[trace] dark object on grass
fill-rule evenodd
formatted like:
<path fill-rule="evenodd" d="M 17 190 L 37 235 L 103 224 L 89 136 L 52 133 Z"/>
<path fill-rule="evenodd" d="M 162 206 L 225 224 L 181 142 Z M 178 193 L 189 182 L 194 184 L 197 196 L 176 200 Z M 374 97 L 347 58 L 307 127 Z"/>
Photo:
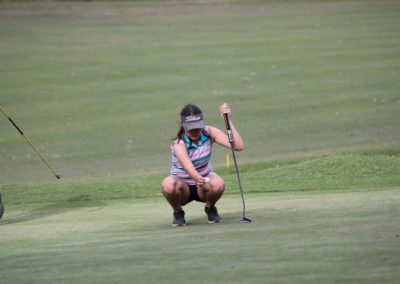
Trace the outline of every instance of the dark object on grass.
<path fill-rule="evenodd" d="M 0 195 L 0 220 L 2 218 L 4 211 L 4 206 L 2 201 L 1 192 Z"/>

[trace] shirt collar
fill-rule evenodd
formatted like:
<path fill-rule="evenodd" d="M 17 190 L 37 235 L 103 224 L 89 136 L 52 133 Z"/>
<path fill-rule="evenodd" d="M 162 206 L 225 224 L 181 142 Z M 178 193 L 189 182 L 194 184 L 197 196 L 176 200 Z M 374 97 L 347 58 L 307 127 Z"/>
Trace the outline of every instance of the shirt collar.
<path fill-rule="evenodd" d="M 200 136 L 199 140 L 197 144 L 193 141 L 184 133 L 183 137 L 186 145 L 187 149 L 193 148 L 195 149 L 202 145 L 204 145 L 202 144 L 208 140 L 208 138 L 202 131 L 200 135 Z"/>

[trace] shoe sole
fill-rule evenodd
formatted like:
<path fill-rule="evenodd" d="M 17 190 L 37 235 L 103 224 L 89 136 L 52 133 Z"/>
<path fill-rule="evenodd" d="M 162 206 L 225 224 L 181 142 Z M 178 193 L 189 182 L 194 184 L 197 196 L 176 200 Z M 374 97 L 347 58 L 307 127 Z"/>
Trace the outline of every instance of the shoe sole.
<path fill-rule="evenodd" d="M 186 223 L 182 224 L 172 224 L 173 227 L 184 226 L 186 226 Z"/>

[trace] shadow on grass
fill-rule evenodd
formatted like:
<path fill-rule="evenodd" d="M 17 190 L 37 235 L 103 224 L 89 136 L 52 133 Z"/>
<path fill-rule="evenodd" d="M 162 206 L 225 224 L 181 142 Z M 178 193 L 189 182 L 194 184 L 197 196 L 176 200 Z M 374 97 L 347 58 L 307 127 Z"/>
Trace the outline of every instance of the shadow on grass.
<path fill-rule="evenodd" d="M 86 196 L 81 195 L 79 196 L 75 196 L 65 201 L 59 202 L 50 203 L 40 207 L 32 209 L 17 216 L 7 218 L 7 209 L 5 204 L 5 211 L 2 220 L 0 220 L 0 225 L 7 225 L 25 222 L 29 222 L 30 221 L 60 214 L 67 212 L 73 211 L 80 208 L 85 207 L 101 207 L 105 206 L 105 202 L 95 201 L 88 201 Z"/>
<path fill-rule="evenodd" d="M 189 210 L 186 219 L 187 225 L 196 226 L 211 226 L 216 225 L 214 226 L 225 225 L 240 224 L 240 220 L 243 216 L 242 215 L 242 211 L 233 212 L 227 213 L 220 212 L 221 217 L 223 218 L 221 222 L 219 223 L 211 224 L 209 223 L 205 214 L 201 216 L 190 216 L 190 212 Z M 251 210 L 247 215 L 246 213 L 246 217 L 251 219 L 253 222 L 256 221 L 257 217 L 256 211 L 262 211 L 262 209 L 258 210 Z"/>

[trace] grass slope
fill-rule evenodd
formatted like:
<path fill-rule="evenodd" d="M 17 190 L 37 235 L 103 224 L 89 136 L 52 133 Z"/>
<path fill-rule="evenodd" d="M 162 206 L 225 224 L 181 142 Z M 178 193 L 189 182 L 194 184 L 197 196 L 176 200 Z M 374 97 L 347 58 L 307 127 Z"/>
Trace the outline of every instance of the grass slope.
<path fill-rule="evenodd" d="M 282 192 L 320 190 L 348 190 L 369 189 L 395 187 L 400 185 L 400 160 L 399 156 L 378 154 L 374 155 L 358 154 L 327 156 L 303 159 L 254 164 L 239 165 L 239 171 L 245 192 Z M 73 201 L 101 201 L 105 200 L 156 197 L 161 196 L 160 189 L 160 184 L 165 174 L 151 174 L 122 179 L 111 179 L 80 182 L 72 182 L 41 184 L 12 184 L 0 185 L 0 189 L 7 204 L 22 204 L 48 202 L 67 203 Z M 227 194 L 235 194 L 240 192 L 237 185 L 235 171 L 221 168 L 217 172 L 226 180 Z"/>

